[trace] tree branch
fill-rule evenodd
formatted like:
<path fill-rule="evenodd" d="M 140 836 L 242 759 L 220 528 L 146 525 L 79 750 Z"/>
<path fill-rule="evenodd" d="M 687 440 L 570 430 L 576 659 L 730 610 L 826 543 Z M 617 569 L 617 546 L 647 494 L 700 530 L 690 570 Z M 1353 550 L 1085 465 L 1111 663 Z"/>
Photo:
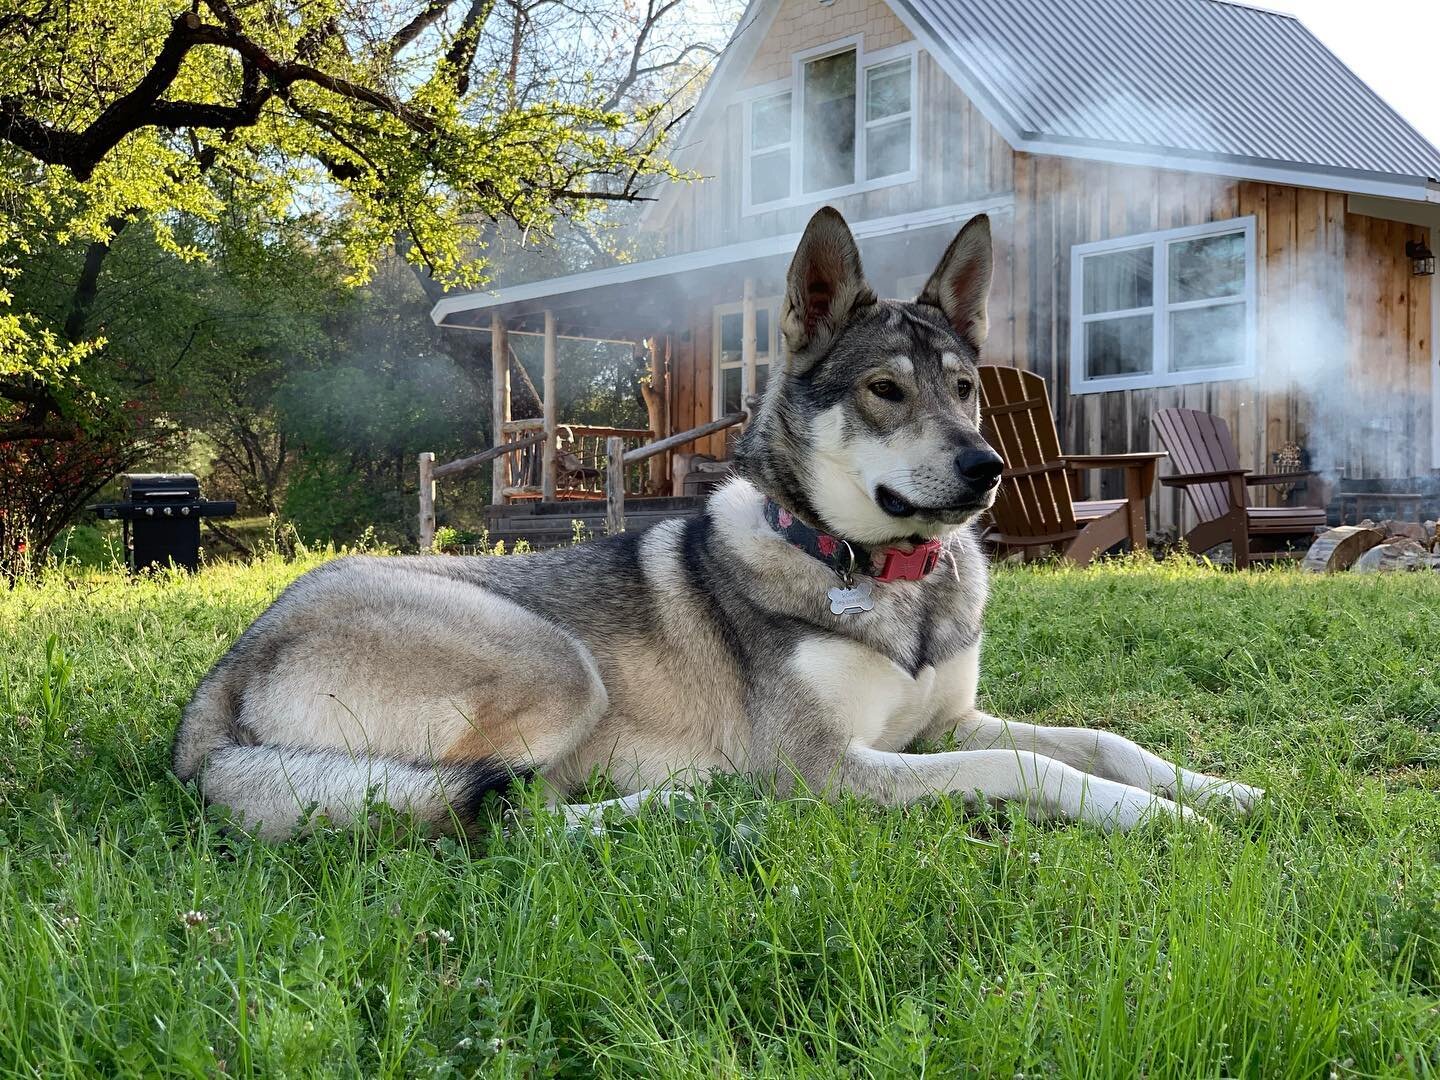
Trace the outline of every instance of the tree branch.
<path fill-rule="evenodd" d="M 454 84 L 457 94 L 463 97 L 469 91 L 471 66 L 473 66 L 481 31 L 493 8 L 495 0 L 472 0 L 455 39 L 447 51 L 445 59 L 453 72 Z"/>
<path fill-rule="evenodd" d="M 106 220 L 106 225 L 111 234 L 109 239 L 93 241 L 87 249 L 80 276 L 77 281 L 63 328 L 66 339 L 73 344 L 79 343 L 85 330 L 85 326 L 98 294 L 98 282 L 101 271 L 114 239 L 128 224 L 129 218 L 114 216 Z"/>
<path fill-rule="evenodd" d="M 665 15 L 678 6 L 681 0 L 669 0 L 657 9 L 655 0 L 647 0 L 646 16 L 642 22 L 632 47 L 627 73 L 617 82 L 610 96 L 601 108 L 606 112 L 613 111 L 623 101 L 625 96 L 640 78 L 640 65 L 651 35 Z"/>
<path fill-rule="evenodd" d="M 393 57 L 415 40 L 422 33 L 433 24 L 451 7 L 455 0 L 429 0 L 426 6 L 392 36 L 385 47 L 389 56 Z"/>
<path fill-rule="evenodd" d="M 152 66 L 133 89 L 104 109 L 82 132 L 55 128 L 25 113 L 23 100 L 11 97 L 0 98 L 0 137 L 45 163 L 65 167 L 81 182 L 88 180 L 98 164 L 124 137 L 141 128 L 154 127 L 169 130 L 200 128 L 235 130 L 256 124 L 272 95 L 298 84 L 311 84 L 338 96 L 396 117 L 414 131 L 428 133 L 436 128 L 431 119 L 392 96 L 322 70 L 301 60 L 279 60 L 239 28 L 239 21 L 222 0 L 207 0 L 207 5 L 225 25 L 205 25 L 197 14 L 190 11 L 176 18 Z M 174 82 L 189 50 L 205 44 L 232 50 L 245 63 L 240 97 L 233 105 L 160 100 Z M 488 8 L 491 0 L 473 0 L 471 13 Z M 473 44 L 466 55 L 473 61 Z"/>

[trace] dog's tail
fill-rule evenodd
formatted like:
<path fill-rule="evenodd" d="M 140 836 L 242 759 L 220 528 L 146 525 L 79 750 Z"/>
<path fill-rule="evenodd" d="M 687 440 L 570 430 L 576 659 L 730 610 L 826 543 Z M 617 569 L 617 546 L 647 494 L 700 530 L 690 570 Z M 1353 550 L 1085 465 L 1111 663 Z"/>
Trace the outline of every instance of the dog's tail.
<path fill-rule="evenodd" d="M 412 763 L 334 749 L 314 749 L 260 744 L 239 718 L 237 689 L 231 685 L 224 662 L 204 681 L 183 714 L 173 747 L 172 768 L 180 780 L 196 780 L 204 800 L 229 808 L 248 830 L 266 839 L 286 838 L 312 809 L 341 826 L 360 821 L 372 801 L 384 802 L 438 831 L 463 831 L 473 825 L 479 804 L 488 792 L 506 789 L 514 780 L 531 775 L 533 767 L 515 767 L 499 759 L 449 764 Z"/>

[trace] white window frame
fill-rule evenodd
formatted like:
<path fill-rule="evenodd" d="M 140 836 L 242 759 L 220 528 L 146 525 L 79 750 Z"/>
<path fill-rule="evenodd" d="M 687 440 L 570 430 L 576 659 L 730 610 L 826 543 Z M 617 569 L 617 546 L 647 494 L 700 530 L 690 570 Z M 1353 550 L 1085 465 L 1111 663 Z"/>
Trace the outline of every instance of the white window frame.
<path fill-rule="evenodd" d="M 862 35 L 854 35 L 793 54 L 791 77 L 750 88 L 737 97 L 742 106 L 742 215 L 746 216 L 822 202 L 843 196 L 916 182 L 919 173 L 918 74 L 920 50 L 915 40 L 872 52 L 864 51 Z M 803 167 L 804 65 L 810 62 L 853 49 L 856 54 L 855 181 L 850 184 L 808 193 L 803 191 Z M 753 203 L 751 190 L 752 116 L 755 103 L 788 91 L 791 95 L 790 178 L 788 197 L 759 204 Z M 874 121 L 865 120 L 868 69 L 908 57 L 910 64 L 910 111 Z M 908 116 L 910 123 L 909 169 L 871 180 L 863 179 L 868 155 L 866 143 L 868 128 L 897 121 Z M 767 149 L 776 150 L 784 144 L 777 144 Z"/>
<path fill-rule="evenodd" d="M 753 157 L 757 152 L 752 145 L 753 111 L 758 104 L 784 94 L 790 95 L 790 134 L 787 142 L 775 144 L 761 149 L 758 153 L 764 154 L 787 148 L 790 156 L 790 165 L 788 195 L 782 199 L 760 204 L 763 209 L 769 209 L 789 203 L 795 192 L 795 163 L 796 151 L 794 139 L 797 125 L 795 95 L 787 79 L 756 88 L 749 93 L 743 107 L 743 169 L 743 199 L 748 212 L 752 190 L 752 169 Z"/>
<path fill-rule="evenodd" d="M 743 359 L 722 364 L 722 320 L 724 316 L 739 314 L 743 316 L 744 302 L 738 302 L 714 306 L 712 314 L 712 419 L 720 419 L 723 415 L 722 374 L 725 369 L 739 368 L 741 372 L 741 405 L 752 390 L 746 385 Z M 768 342 L 756 341 L 757 365 L 763 361 L 769 368 L 778 360 L 778 318 L 781 296 L 770 296 L 754 300 L 757 317 L 762 310 L 768 312 Z"/>
<path fill-rule="evenodd" d="M 1131 235 L 1071 247 L 1070 316 L 1071 394 L 1085 394 L 1254 378 L 1256 371 L 1257 277 L 1256 217 L 1249 216 L 1199 225 Z M 1242 232 L 1245 238 L 1245 280 L 1240 296 L 1170 303 L 1168 249 L 1175 242 Z M 1246 309 L 1243 361 L 1238 365 L 1183 371 L 1170 370 L 1169 316 L 1173 312 L 1206 307 L 1227 306 L 1243 302 Z M 1091 314 L 1084 313 L 1084 260 L 1088 257 L 1111 252 L 1141 249 L 1149 245 L 1153 250 L 1153 281 L 1152 304 L 1145 307 Z M 1088 323 L 1147 314 L 1152 316 L 1154 370 L 1143 374 L 1090 377 L 1086 375 L 1085 332 Z"/>
<path fill-rule="evenodd" d="M 885 59 L 876 59 L 876 54 L 857 56 L 857 79 L 858 115 L 856 176 L 859 183 L 889 185 L 896 182 L 898 177 L 909 176 L 913 179 L 917 173 L 918 132 L 916 102 L 917 86 L 917 65 L 912 50 L 910 54 L 901 54 Z M 908 97 L 909 107 L 906 111 L 892 114 L 873 120 L 867 119 L 869 71 L 908 58 L 910 84 Z M 868 143 L 871 129 L 896 123 L 903 119 L 909 122 L 909 168 L 901 172 L 870 179 L 863 176 L 868 168 Z"/>

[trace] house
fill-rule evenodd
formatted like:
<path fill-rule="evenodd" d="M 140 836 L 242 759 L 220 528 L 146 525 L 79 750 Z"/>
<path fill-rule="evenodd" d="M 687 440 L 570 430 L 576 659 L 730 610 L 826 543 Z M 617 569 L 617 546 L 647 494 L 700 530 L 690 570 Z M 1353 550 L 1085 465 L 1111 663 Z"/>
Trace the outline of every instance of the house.
<path fill-rule="evenodd" d="M 1291 16 L 1217 0 L 752 0 L 688 124 L 676 163 L 706 179 L 667 187 L 643 219 L 663 240 L 663 258 L 439 301 L 432 315 L 438 324 L 489 331 L 503 348 L 506 332 L 563 334 L 646 342 L 653 364 L 652 433 L 620 433 L 630 447 L 718 422 L 722 428 L 683 448 L 722 458 L 752 381 L 758 391 L 779 349 L 776 312 L 788 258 L 809 215 L 823 203 L 838 207 L 859 239 L 869 277 L 881 294 L 912 297 L 960 224 L 979 211 L 992 215 L 997 253 L 986 361 L 1031 369 L 1047 379 L 1064 446 L 1080 454 L 1151 449 L 1150 415 L 1163 406 L 1199 407 L 1227 419 L 1248 468 L 1271 472 L 1272 456 L 1299 446 L 1327 477 L 1427 477 L 1440 466 L 1440 294 L 1417 254 L 1440 247 L 1440 154 Z M 518 451 L 495 476 L 512 498 L 553 498 L 566 488 L 541 461 L 517 484 Z M 676 452 L 627 471 L 630 492 L 669 492 L 689 458 Z M 1181 495 L 1165 489 L 1152 498 L 1152 529 L 1185 528 Z M 576 489 L 598 492 L 599 468 L 590 468 Z"/>

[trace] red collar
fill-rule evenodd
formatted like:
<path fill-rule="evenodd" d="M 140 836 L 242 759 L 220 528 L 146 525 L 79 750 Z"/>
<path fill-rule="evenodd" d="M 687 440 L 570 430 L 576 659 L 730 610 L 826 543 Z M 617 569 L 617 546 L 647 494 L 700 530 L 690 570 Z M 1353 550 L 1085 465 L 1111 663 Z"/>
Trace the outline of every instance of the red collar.
<path fill-rule="evenodd" d="M 790 544 L 832 567 L 842 580 L 857 572 L 873 578 L 876 582 L 920 581 L 938 567 L 942 544 L 936 539 L 918 542 L 908 551 L 894 546 L 872 549 L 860 544 L 846 541 L 815 529 L 801 521 L 767 496 L 764 507 L 765 519 L 775 531 Z"/>
<path fill-rule="evenodd" d="M 875 579 L 882 582 L 899 581 L 919 581 L 935 570 L 938 565 L 942 546 L 938 539 L 931 539 L 918 544 L 909 552 L 896 547 L 887 547 L 872 555 L 872 560 L 879 560 L 880 570 L 871 574 Z"/>

